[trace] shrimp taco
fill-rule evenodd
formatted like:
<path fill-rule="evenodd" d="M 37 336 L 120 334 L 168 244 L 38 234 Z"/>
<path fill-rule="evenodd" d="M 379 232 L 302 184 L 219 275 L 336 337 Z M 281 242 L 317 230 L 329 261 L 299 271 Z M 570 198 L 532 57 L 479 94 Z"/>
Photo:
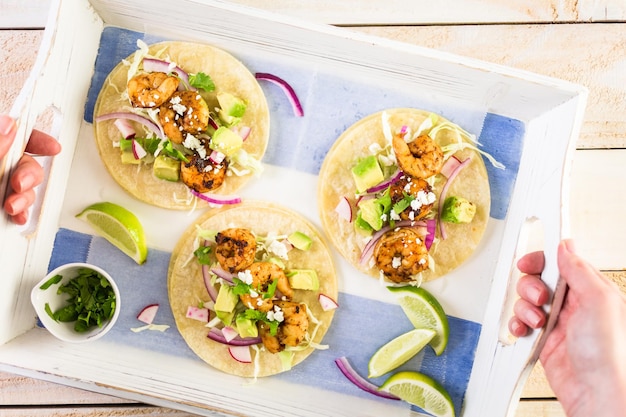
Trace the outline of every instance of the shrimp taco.
<path fill-rule="evenodd" d="M 320 170 L 318 196 L 322 223 L 330 239 L 342 256 L 364 273 L 395 283 L 418 283 L 440 277 L 458 267 L 476 250 L 486 229 L 490 208 L 490 187 L 482 154 L 497 166 L 503 168 L 491 156 L 479 150 L 475 138 L 460 127 L 435 114 L 420 110 L 400 108 L 387 110 L 368 116 L 350 127 L 340 136 L 328 153 Z"/>
<path fill-rule="evenodd" d="M 265 97 L 255 78 L 243 64 L 227 52 L 208 45 L 184 42 L 163 42 L 148 46 L 138 40 L 139 49 L 115 67 L 104 82 L 95 105 L 94 116 L 95 137 L 100 155 L 109 173 L 121 187 L 138 199 L 156 206 L 173 209 L 186 209 L 211 203 L 226 204 L 240 201 L 234 193 L 247 181 L 262 170 L 261 159 L 265 151 L 269 136 L 269 111 Z"/>
<path fill-rule="evenodd" d="M 239 205 L 208 212 L 183 234 L 172 255 L 168 273 L 168 295 L 177 327 L 187 344 L 200 358 L 221 371 L 236 375 L 250 377 L 273 375 L 288 370 L 302 361 L 316 349 L 325 347 L 320 344 L 331 323 L 336 305 L 337 283 L 332 258 L 324 241 L 309 222 L 294 212 L 271 204 L 256 202 L 245 202 Z"/>

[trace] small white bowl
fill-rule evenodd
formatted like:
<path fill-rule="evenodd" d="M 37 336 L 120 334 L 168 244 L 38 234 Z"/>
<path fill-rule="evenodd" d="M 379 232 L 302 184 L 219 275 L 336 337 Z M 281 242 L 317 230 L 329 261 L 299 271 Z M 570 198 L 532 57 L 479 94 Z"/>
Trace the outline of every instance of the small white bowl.
<path fill-rule="evenodd" d="M 119 290 L 115 282 L 109 274 L 97 266 L 85 263 L 69 263 L 56 268 L 43 278 L 31 291 L 31 301 L 35 309 L 40 320 L 47 330 L 59 339 L 68 342 L 79 343 L 96 340 L 102 337 L 112 328 L 118 317 L 120 312 L 120 295 Z M 66 305 L 65 300 L 70 297 L 66 294 L 57 294 L 58 288 L 78 275 L 77 271 L 82 268 L 87 268 L 96 271 L 106 278 L 109 282 L 114 291 L 116 299 L 115 307 L 115 311 L 111 319 L 106 322 L 100 327 L 96 326 L 85 332 L 76 332 L 74 329 L 74 322 L 56 322 L 46 311 L 44 306 L 48 303 L 52 312 Z M 39 288 L 55 275 L 60 275 L 63 277 L 59 283 L 53 285 L 43 290 Z"/>

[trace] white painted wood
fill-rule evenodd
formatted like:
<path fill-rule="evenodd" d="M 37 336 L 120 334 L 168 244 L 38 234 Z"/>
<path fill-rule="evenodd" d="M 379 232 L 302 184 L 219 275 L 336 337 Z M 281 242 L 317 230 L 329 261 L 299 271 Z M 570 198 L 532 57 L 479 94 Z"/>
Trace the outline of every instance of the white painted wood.
<path fill-rule="evenodd" d="M 620 0 L 579 0 L 527 0 L 523 2 L 509 2 L 498 0 L 448 0 L 435 2 L 424 0 L 416 0 L 409 2 L 402 0 L 346 0 L 342 1 L 318 0 L 275 0 L 270 2 L 261 0 L 231 0 L 231 2 L 314 22 L 345 25 L 371 25 L 456 24 L 460 23 L 479 24 L 490 23 L 583 22 L 622 21 L 626 19 L 626 4 Z M 46 16 L 50 0 L 0 0 L 0 28 L 41 28 L 45 26 Z"/>

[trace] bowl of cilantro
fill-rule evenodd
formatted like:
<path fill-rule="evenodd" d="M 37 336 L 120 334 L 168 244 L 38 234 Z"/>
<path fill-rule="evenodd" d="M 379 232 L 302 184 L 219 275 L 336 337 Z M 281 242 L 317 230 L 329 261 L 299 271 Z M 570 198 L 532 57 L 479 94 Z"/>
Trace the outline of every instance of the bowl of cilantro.
<path fill-rule="evenodd" d="M 120 296 L 118 287 L 112 278 L 108 273 L 97 266 L 85 263 L 68 263 L 53 270 L 44 277 L 31 291 L 31 301 L 43 326 L 56 337 L 64 341 L 78 343 L 96 340 L 105 335 L 113 326 L 119 316 L 120 308 Z"/>

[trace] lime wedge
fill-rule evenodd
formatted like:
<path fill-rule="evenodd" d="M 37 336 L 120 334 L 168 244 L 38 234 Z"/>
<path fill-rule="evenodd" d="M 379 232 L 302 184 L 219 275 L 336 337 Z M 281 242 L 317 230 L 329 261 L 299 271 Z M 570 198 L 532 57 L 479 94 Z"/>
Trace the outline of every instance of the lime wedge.
<path fill-rule="evenodd" d="M 449 326 L 447 317 L 442 307 L 435 297 L 426 290 L 420 287 L 408 286 L 400 287 L 386 287 L 397 296 L 400 305 L 415 328 L 422 328 L 431 329 L 436 331 L 436 335 L 429 343 L 437 355 L 440 355 L 444 350 L 448 342 L 449 332 Z"/>
<path fill-rule="evenodd" d="M 437 333 L 431 329 L 414 329 L 393 339 L 376 351 L 369 361 L 369 378 L 378 377 L 394 369 L 408 361 L 427 345 Z"/>
<path fill-rule="evenodd" d="M 455 417 L 454 405 L 449 394 L 441 384 L 426 375 L 416 372 L 408 371 L 404 371 L 395 374 L 390 377 L 380 386 L 379 390 L 390 393 L 409 403 L 417 406 L 436 417 Z"/>
<path fill-rule="evenodd" d="M 134 260 L 137 264 L 143 264 L 147 257 L 147 246 L 143 228 L 140 222 L 134 214 L 121 206 L 108 202 L 101 202 L 89 206 L 80 213 L 75 216 L 88 223 L 97 233 Z"/>

